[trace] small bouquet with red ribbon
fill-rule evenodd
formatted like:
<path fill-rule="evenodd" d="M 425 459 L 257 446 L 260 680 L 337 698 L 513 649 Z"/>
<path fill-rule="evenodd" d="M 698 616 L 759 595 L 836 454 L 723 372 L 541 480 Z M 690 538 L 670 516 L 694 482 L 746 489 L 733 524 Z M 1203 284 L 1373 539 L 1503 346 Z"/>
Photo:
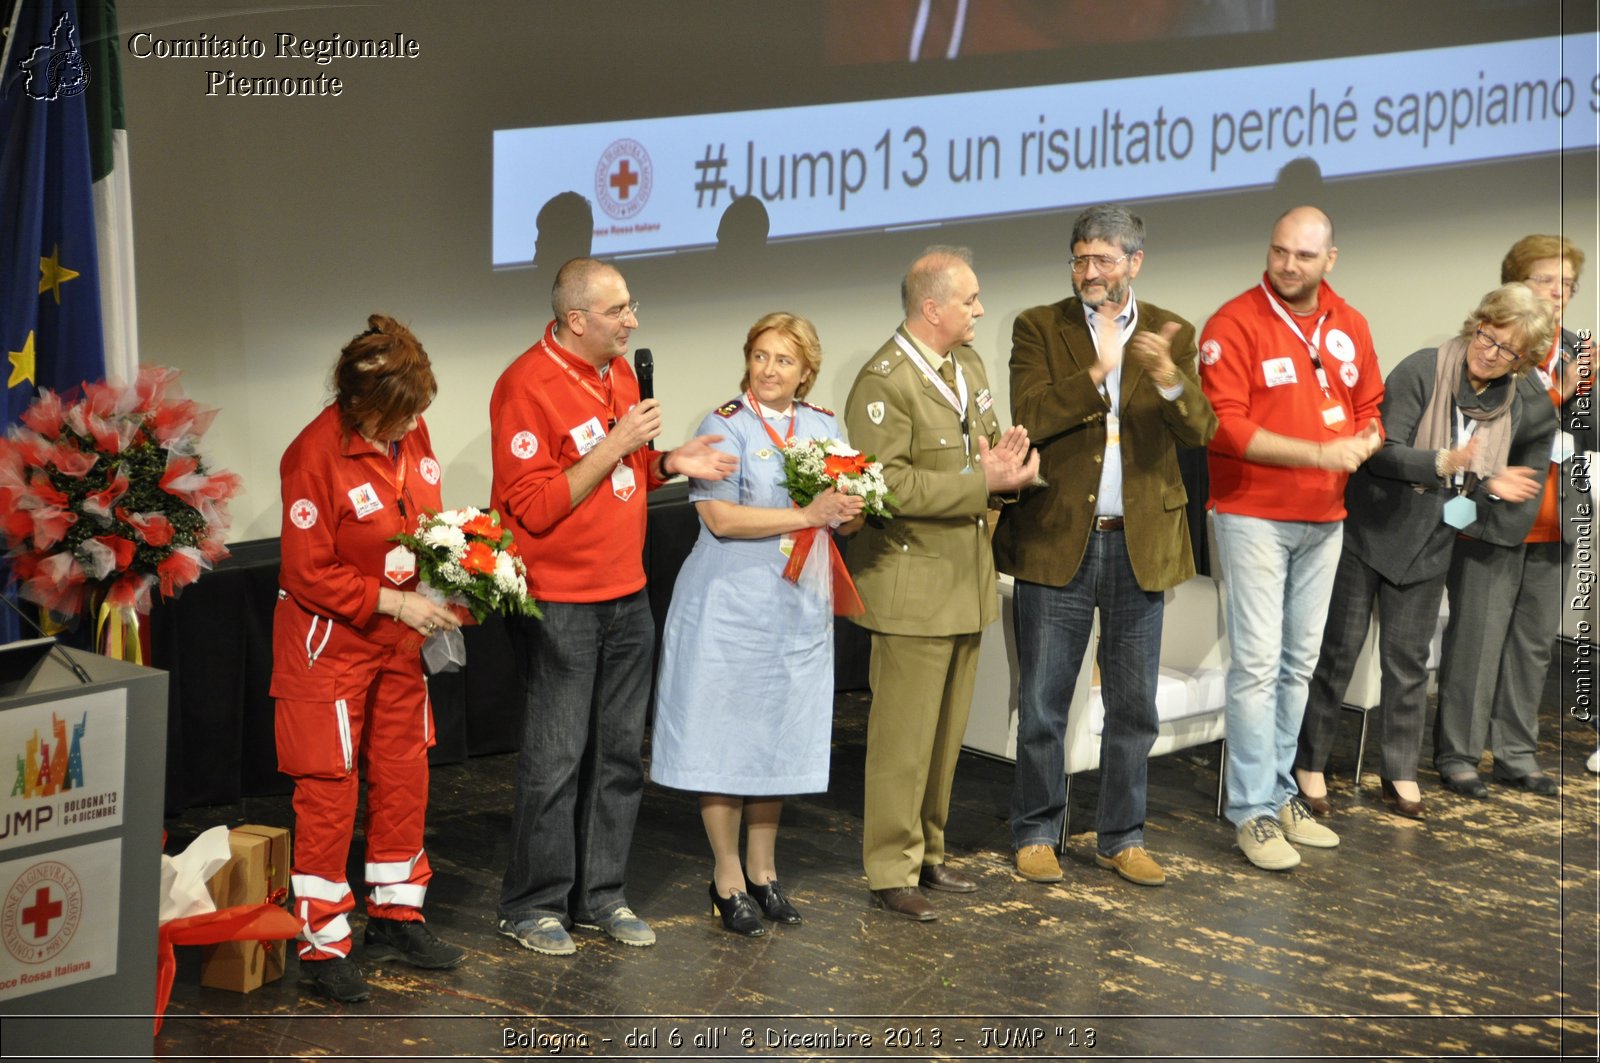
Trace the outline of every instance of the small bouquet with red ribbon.
<path fill-rule="evenodd" d="M 0 526 L 21 596 L 57 613 L 75 617 L 83 611 L 86 591 L 100 591 L 102 613 L 113 609 L 128 616 L 149 611 L 153 589 L 169 598 L 229 553 L 223 543 L 229 524 L 227 505 L 242 484 L 237 474 L 210 468 L 199 453 L 199 441 L 217 413 L 181 396 L 175 369 L 151 366 L 141 370 L 135 383 L 86 383 L 75 400 L 44 389 L 0 443 Z"/>
<path fill-rule="evenodd" d="M 829 488 L 864 499 L 863 515 L 892 520 L 891 506 L 899 504 L 884 481 L 882 464 L 836 439 L 793 439 L 785 446 L 783 484 L 795 506 L 803 508 Z M 827 550 L 812 550 L 821 529 L 810 528 L 796 534 L 794 548 L 785 567 L 784 578 L 832 598 L 835 615 L 857 616 L 866 611 L 830 533 L 825 539 Z"/>

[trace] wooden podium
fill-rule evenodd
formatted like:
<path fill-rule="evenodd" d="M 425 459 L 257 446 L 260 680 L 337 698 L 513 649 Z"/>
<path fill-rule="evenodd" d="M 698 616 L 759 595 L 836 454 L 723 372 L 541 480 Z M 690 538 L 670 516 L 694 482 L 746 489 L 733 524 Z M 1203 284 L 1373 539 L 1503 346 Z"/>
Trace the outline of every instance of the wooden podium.
<path fill-rule="evenodd" d="M 152 1051 L 166 746 L 167 674 L 76 650 L 60 650 L 50 656 L 19 692 L 0 698 L 0 828 L 0 1031 L 6 1057 L 148 1056 Z M 61 660 L 68 653 L 87 675 L 87 684 Z"/>

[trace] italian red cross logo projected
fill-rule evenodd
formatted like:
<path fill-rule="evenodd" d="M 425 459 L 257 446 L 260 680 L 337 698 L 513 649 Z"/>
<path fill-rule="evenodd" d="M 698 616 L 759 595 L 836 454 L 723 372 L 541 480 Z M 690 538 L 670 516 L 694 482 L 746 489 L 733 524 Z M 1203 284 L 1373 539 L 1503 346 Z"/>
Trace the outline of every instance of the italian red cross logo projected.
<path fill-rule="evenodd" d="M 18 961 L 27 964 L 40 964 L 60 953 L 71 941 L 77 930 L 83 914 L 83 896 L 81 884 L 70 867 L 55 861 L 42 861 L 23 870 L 7 890 L 0 916 L 3 941 L 7 952 Z"/>
<path fill-rule="evenodd" d="M 641 144 L 631 139 L 619 139 L 608 146 L 597 163 L 595 174 L 595 191 L 598 204 L 609 217 L 620 220 L 632 218 L 640 212 L 649 200 L 652 188 L 653 171 L 649 155 Z"/>

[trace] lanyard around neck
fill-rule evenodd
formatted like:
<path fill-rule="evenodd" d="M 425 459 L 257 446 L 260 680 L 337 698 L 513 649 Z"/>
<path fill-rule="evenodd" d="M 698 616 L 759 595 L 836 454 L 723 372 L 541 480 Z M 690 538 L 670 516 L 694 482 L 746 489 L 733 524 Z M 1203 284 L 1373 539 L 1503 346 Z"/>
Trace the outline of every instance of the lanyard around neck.
<path fill-rule="evenodd" d="M 609 376 L 605 378 L 606 389 L 604 394 L 589 383 L 563 358 L 550 347 L 545 339 L 541 339 L 540 347 L 566 374 L 570 380 L 593 398 L 606 410 L 613 424 L 619 419 L 614 402 L 614 390 L 611 385 Z"/>
<path fill-rule="evenodd" d="M 1309 340 L 1294 319 L 1267 288 L 1266 282 L 1262 281 L 1261 286 L 1274 312 L 1306 347 L 1317 376 L 1318 383 L 1326 396 L 1330 391 L 1328 379 L 1320 357 L 1319 349 L 1322 327 L 1330 315 L 1326 311 L 1319 316 L 1312 334 Z"/>
<path fill-rule="evenodd" d="M 761 413 L 761 406 L 755 398 L 753 393 L 747 392 L 746 398 L 752 415 L 756 418 L 772 441 L 781 450 L 787 447 L 787 442 L 794 438 L 798 407 L 798 400 L 791 400 L 791 408 L 786 436 L 781 439 L 777 432 L 767 423 L 766 417 Z"/>

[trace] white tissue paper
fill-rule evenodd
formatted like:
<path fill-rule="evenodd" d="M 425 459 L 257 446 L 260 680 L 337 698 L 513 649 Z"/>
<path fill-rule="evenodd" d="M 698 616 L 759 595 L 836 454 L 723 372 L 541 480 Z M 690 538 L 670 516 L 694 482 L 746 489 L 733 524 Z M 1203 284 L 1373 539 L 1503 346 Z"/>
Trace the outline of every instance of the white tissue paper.
<path fill-rule="evenodd" d="M 159 909 L 159 923 L 165 923 L 172 919 L 209 913 L 217 910 L 208 889 L 208 881 L 232 858 L 227 826 L 218 826 L 203 832 L 178 856 L 161 855 L 161 897 Z"/>

